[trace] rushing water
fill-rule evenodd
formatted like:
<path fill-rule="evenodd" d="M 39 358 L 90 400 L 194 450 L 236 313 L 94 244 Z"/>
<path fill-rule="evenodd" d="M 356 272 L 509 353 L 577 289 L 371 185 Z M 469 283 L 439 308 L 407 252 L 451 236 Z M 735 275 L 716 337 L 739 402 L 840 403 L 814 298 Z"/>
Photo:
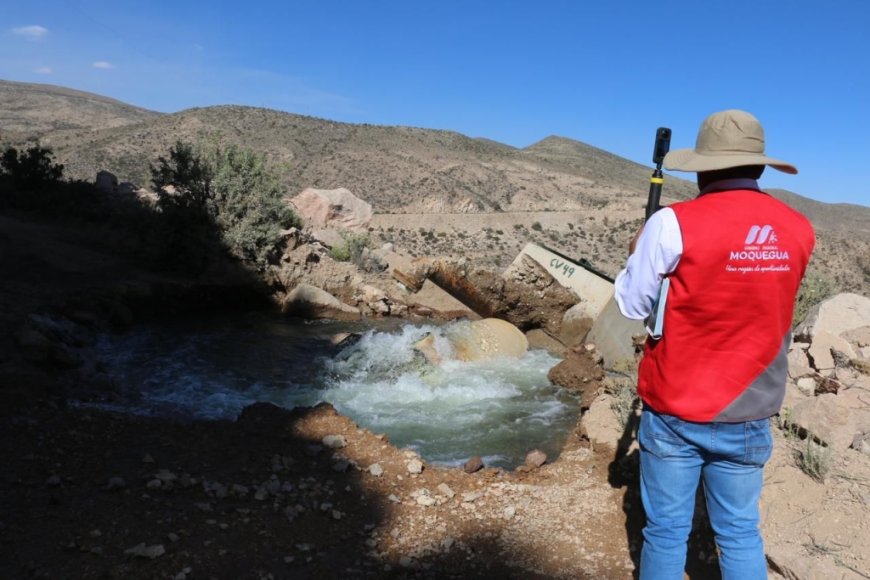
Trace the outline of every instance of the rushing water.
<path fill-rule="evenodd" d="M 452 358 L 449 336 L 462 330 L 463 322 L 444 325 L 417 325 L 387 321 L 375 328 L 343 323 L 298 324 L 251 314 L 241 317 L 227 317 L 219 321 L 178 321 L 156 325 L 121 336 L 103 336 L 98 345 L 98 357 L 113 379 L 124 386 L 130 397 L 111 407 L 129 412 L 187 418 L 235 418 L 244 406 L 261 400 L 289 408 L 326 402 L 371 431 L 387 433 L 394 445 L 414 447 L 428 461 L 457 465 L 472 455 L 481 455 L 489 465 L 516 466 L 528 450 L 538 447 L 555 456 L 576 418 L 579 406 L 574 397 L 550 384 L 546 372 L 559 361 L 542 350 L 532 350 L 520 359 L 497 359 L 468 363 Z M 430 365 L 412 346 L 430 332 L 444 361 L 438 366 Z M 329 340 L 332 334 L 349 331 L 362 332 L 358 341 L 344 348 L 334 347 Z"/>

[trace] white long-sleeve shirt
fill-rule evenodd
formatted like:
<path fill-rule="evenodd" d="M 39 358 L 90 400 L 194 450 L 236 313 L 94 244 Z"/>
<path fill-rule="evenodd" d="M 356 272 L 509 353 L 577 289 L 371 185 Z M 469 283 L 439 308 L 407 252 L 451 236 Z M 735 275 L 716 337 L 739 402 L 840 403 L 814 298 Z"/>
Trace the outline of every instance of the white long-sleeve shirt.
<path fill-rule="evenodd" d="M 664 208 L 651 215 L 637 241 L 634 253 L 629 257 L 626 267 L 617 276 L 615 282 L 615 297 L 621 313 L 626 317 L 632 319 L 644 319 L 649 316 L 659 295 L 662 279 L 676 268 L 683 251 L 682 235 L 674 211 L 669 208 Z"/>
<path fill-rule="evenodd" d="M 629 258 L 626 266 L 617 276 L 615 283 L 615 297 L 621 313 L 626 317 L 632 319 L 645 319 L 650 315 L 659 296 L 659 292 L 663 278 L 675 270 L 683 253 L 683 245 L 682 234 L 674 211 L 669 208 L 664 208 L 651 215 L 636 243 L 635 251 Z M 701 195 L 717 191 L 741 189 L 758 189 L 757 180 L 740 178 L 723 180 L 712 183 L 702 191 Z"/>

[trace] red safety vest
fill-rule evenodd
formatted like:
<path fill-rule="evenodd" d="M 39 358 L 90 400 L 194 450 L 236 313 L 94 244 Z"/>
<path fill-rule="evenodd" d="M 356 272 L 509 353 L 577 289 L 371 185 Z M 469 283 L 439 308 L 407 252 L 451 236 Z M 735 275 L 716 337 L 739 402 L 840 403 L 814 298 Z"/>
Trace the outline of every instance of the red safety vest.
<path fill-rule="evenodd" d="M 697 422 L 740 422 L 768 417 L 779 411 L 784 396 L 794 300 L 815 242 L 813 227 L 803 215 L 765 193 L 753 190 L 737 190 L 709 193 L 692 200 L 672 205 L 682 234 L 683 255 L 671 276 L 661 340 L 647 340 L 639 370 L 638 392 L 644 402 L 658 412 Z"/>

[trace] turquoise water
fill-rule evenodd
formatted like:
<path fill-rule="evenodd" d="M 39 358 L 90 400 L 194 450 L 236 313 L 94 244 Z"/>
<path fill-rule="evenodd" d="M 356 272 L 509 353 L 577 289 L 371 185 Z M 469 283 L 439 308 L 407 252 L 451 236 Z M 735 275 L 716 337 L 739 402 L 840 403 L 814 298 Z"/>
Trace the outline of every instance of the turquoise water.
<path fill-rule="evenodd" d="M 113 381 L 123 386 L 124 398 L 107 407 L 134 413 L 190 419 L 234 419 L 246 405 L 263 400 L 288 408 L 327 402 L 359 424 L 375 432 L 385 432 L 395 446 L 415 448 L 428 462 L 459 465 L 472 455 L 483 456 L 488 465 L 511 467 L 521 463 L 528 450 L 538 447 L 555 457 L 580 410 L 576 398 L 549 383 L 546 372 L 559 361 L 543 350 L 530 350 L 523 358 L 468 362 L 453 359 L 448 335 L 461 331 L 463 323 L 416 325 L 401 321 L 382 321 L 376 324 L 320 323 L 293 323 L 255 313 L 216 321 L 184 320 L 157 324 L 120 336 L 102 336 L 96 354 Z M 428 364 L 412 345 L 431 332 L 443 361 L 438 367 Z M 337 333 L 358 332 L 359 340 L 343 349 L 330 342 Z"/>

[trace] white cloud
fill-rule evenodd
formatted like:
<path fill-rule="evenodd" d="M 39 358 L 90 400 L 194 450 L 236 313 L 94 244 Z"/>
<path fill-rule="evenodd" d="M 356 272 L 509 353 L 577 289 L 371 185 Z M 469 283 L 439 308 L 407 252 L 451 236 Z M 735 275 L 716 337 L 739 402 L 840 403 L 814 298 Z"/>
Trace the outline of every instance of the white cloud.
<path fill-rule="evenodd" d="M 49 75 L 53 74 L 53 69 L 50 67 L 46 66 L 44 67 L 40 67 L 33 70 L 34 73 L 38 74 Z"/>
<path fill-rule="evenodd" d="M 48 33 L 48 29 L 42 26 L 36 25 L 27 25 L 29 26 L 18 27 L 12 29 L 13 34 L 27 38 L 29 40 L 40 40 Z"/>
<path fill-rule="evenodd" d="M 99 69 L 106 69 L 106 70 L 115 68 L 116 67 L 112 64 L 106 61 L 98 61 L 93 63 L 92 67 Z"/>

